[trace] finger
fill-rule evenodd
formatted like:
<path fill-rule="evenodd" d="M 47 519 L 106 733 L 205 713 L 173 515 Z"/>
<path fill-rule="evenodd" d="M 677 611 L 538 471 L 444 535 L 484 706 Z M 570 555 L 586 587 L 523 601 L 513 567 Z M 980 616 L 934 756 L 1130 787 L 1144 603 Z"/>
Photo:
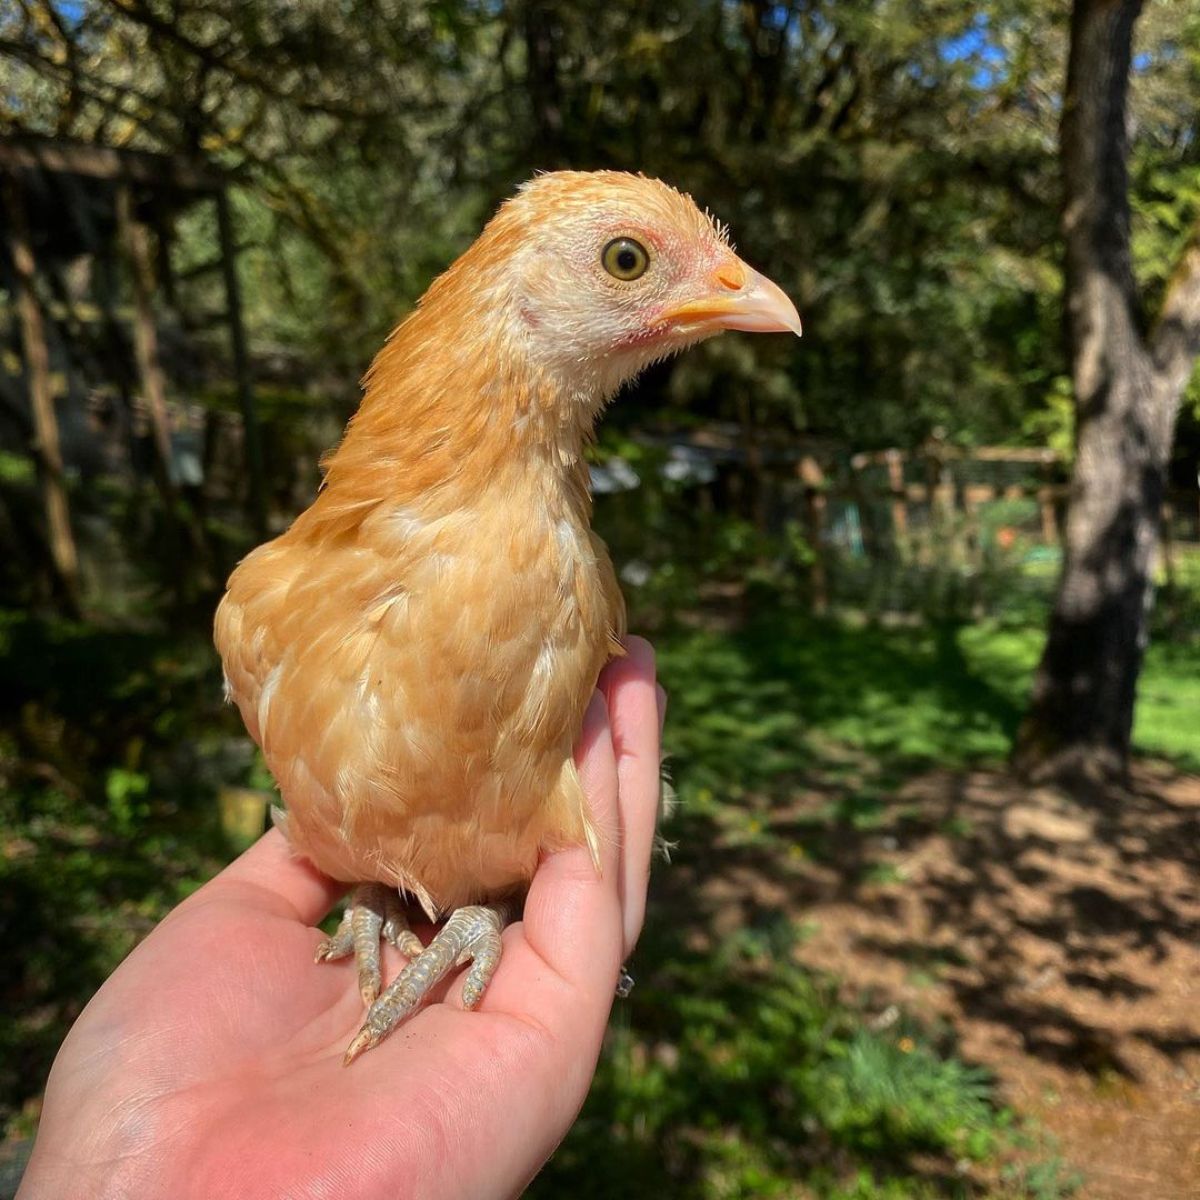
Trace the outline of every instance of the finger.
<path fill-rule="evenodd" d="M 619 802 L 619 780 L 617 776 L 611 715 L 604 692 L 595 690 L 589 702 L 575 754 L 577 769 L 586 799 L 591 820 L 598 836 L 599 872 L 589 851 L 590 879 L 599 879 L 610 885 L 610 889 L 615 897 L 619 873 L 620 851 L 623 835 Z"/>
<path fill-rule="evenodd" d="M 199 891 L 195 897 L 212 899 L 213 893 L 232 887 L 241 888 L 250 885 L 286 904 L 301 922 L 312 925 L 321 920 L 345 891 L 346 886 L 322 874 L 308 862 L 292 853 L 283 835 L 276 829 L 272 829 Z"/>
<path fill-rule="evenodd" d="M 587 847 L 573 847 L 547 856 L 537 871 L 526 899 L 523 924 L 525 938 L 547 965 L 582 994 L 598 998 L 606 1015 L 621 958 L 621 924 L 618 894 L 619 858 L 619 823 L 617 769 L 607 710 L 602 694 L 596 692 L 588 706 L 577 753 L 579 773 L 600 839 L 601 871 L 597 873 Z M 530 995 L 530 1008 L 537 1001 Z"/>
<path fill-rule="evenodd" d="M 652 851 L 660 799 L 660 738 L 666 698 L 655 683 L 655 657 L 653 649 L 644 639 L 628 638 L 626 657 L 612 662 L 602 675 L 601 685 L 608 699 L 618 774 L 618 785 L 622 838 L 619 882 L 625 956 L 632 953 L 644 921 Z"/>

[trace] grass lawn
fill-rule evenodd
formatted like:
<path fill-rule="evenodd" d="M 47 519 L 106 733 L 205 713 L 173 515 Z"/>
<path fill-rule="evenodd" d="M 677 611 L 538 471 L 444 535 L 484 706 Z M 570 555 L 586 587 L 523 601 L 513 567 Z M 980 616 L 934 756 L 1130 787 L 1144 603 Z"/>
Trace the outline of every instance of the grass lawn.
<path fill-rule="evenodd" d="M 733 787 L 734 796 L 750 788 L 785 789 L 792 773 L 809 769 L 834 747 L 850 747 L 868 756 L 874 769 L 889 774 L 925 764 L 955 765 L 1005 756 L 1023 708 L 1044 635 L 1042 628 L 1012 627 L 997 623 L 889 628 L 820 621 L 798 614 L 761 619 L 732 634 L 700 630 L 676 633 L 659 640 L 660 671 L 671 694 L 669 745 L 690 785 Z M 1138 753 L 1171 758 L 1187 770 L 1200 768 L 1200 646 L 1152 643 L 1139 690 L 1135 743 Z"/>

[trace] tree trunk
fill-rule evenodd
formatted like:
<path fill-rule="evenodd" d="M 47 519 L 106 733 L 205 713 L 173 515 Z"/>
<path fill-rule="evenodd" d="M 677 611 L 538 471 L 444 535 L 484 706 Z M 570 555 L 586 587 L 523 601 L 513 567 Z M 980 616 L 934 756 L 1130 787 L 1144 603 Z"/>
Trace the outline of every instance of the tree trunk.
<path fill-rule="evenodd" d="M 3 210 L 9 219 L 8 248 L 12 259 L 16 304 L 19 318 L 34 433 L 32 446 L 41 486 L 48 544 L 57 588 L 68 611 L 78 613 L 81 607 L 78 555 L 70 521 L 69 506 L 57 420 L 50 379 L 50 367 L 43 320 L 36 292 L 36 267 L 23 194 L 15 177 L 3 177 Z"/>
<path fill-rule="evenodd" d="M 194 512 L 180 493 L 172 474 L 172 455 L 169 417 L 166 405 L 166 382 L 161 360 L 153 306 L 155 282 L 146 226 L 137 218 L 130 184 L 121 182 L 116 191 L 116 212 L 118 233 L 130 272 L 134 303 L 133 321 L 134 349 L 143 401 L 148 413 L 154 451 L 152 459 L 154 481 L 159 492 L 176 559 L 173 566 L 177 599 L 187 598 L 193 585 L 203 592 L 213 585 L 208 569 L 209 554 L 203 530 Z"/>
<path fill-rule="evenodd" d="M 564 141 L 564 96 L 559 72 L 562 49 L 561 16 L 555 5 L 539 0 L 526 0 L 522 12 L 523 31 L 526 53 L 526 78 L 536 140 L 536 148 L 540 167 L 555 168 L 568 165 Z"/>
<path fill-rule="evenodd" d="M 247 500 L 252 526 L 259 542 L 265 541 L 268 535 L 264 470 L 260 431 L 253 391 L 242 313 L 240 285 L 237 270 L 237 251 L 228 196 L 223 188 L 217 195 L 216 201 L 221 252 L 221 262 L 226 298 L 226 313 L 230 334 L 237 393 L 243 424 L 244 454 L 248 483 Z"/>
<path fill-rule="evenodd" d="M 1200 254 L 1193 245 L 1184 256 L 1155 328 L 1145 337 L 1132 266 L 1127 165 L 1126 103 L 1134 27 L 1143 0 L 1075 0 L 1060 143 L 1064 188 L 1066 334 L 1076 402 L 1076 457 L 1065 533 L 1063 570 L 1029 710 L 1018 734 L 1013 760 L 1020 770 L 1037 777 L 1104 779 L 1123 776 L 1128 766 L 1136 689 L 1147 638 L 1153 569 L 1175 417 L 1200 343 Z"/>

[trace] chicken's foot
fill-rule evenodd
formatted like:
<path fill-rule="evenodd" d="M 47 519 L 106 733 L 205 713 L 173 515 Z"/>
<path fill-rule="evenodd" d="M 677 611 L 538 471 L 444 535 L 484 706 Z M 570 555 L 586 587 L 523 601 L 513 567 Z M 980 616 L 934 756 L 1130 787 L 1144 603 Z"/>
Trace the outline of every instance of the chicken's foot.
<path fill-rule="evenodd" d="M 462 992 L 463 1006 L 469 1010 L 477 1005 L 500 960 L 502 946 L 501 933 L 510 916 L 507 904 L 458 908 L 426 949 L 415 957 L 370 1007 L 363 1025 L 344 1055 L 344 1065 L 348 1065 L 364 1051 L 376 1045 L 405 1017 L 417 1008 L 433 987 L 455 967 L 470 961 L 472 965 L 466 975 Z"/>
<path fill-rule="evenodd" d="M 419 957 L 424 948 L 420 940 L 409 928 L 399 893 L 381 884 L 364 884 L 355 889 L 335 933 L 317 946 L 315 962 L 335 960 L 353 954 L 356 961 L 359 989 L 365 1006 L 370 1007 L 379 995 L 382 982 L 380 939 L 385 939 L 410 958 Z"/>

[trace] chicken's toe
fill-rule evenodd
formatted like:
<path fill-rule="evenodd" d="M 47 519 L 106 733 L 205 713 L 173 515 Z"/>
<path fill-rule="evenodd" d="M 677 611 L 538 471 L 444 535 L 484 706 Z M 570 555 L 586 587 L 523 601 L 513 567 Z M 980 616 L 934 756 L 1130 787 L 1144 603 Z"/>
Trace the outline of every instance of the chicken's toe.
<path fill-rule="evenodd" d="M 365 1007 L 369 1007 L 379 995 L 382 983 L 381 958 L 381 936 L 411 958 L 421 952 L 422 944 L 409 928 L 398 893 L 384 885 L 372 883 L 361 885 L 355 889 L 335 934 L 317 944 L 315 962 L 330 961 L 354 955 L 356 964 L 359 990 Z"/>
<path fill-rule="evenodd" d="M 382 936 L 409 958 L 414 958 L 424 950 L 423 944 L 409 926 L 405 909 L 398 892 L 388 889 L 386 900 L 386 916 L 382 929 Z"/>
<path fill-rule="evenodd" d="M 502 943 L 501 934 L 510 914 L 506 905 L 466 906 L 456 910 L 428 947 L 415 957 L 369 1008 L 365 1021 L 345 1053 L 344 1064 L 348 1065 L 363 1052 L 379 1043 L 398 1024 L 419 1005 L 432 989 L 456 966 L 472 962 L 463 987 L 463 1007 L 472 1008 L 478 1003 L 500 960 Z"/>
<path fill-rule="evenodd" d="M 314 962 L 332 961 L 349 955 L 353 950 L 352 921 L 354 907 L 352 903 L 347 905 L 336 931 L 317 945 L 314 957 Z"/>

